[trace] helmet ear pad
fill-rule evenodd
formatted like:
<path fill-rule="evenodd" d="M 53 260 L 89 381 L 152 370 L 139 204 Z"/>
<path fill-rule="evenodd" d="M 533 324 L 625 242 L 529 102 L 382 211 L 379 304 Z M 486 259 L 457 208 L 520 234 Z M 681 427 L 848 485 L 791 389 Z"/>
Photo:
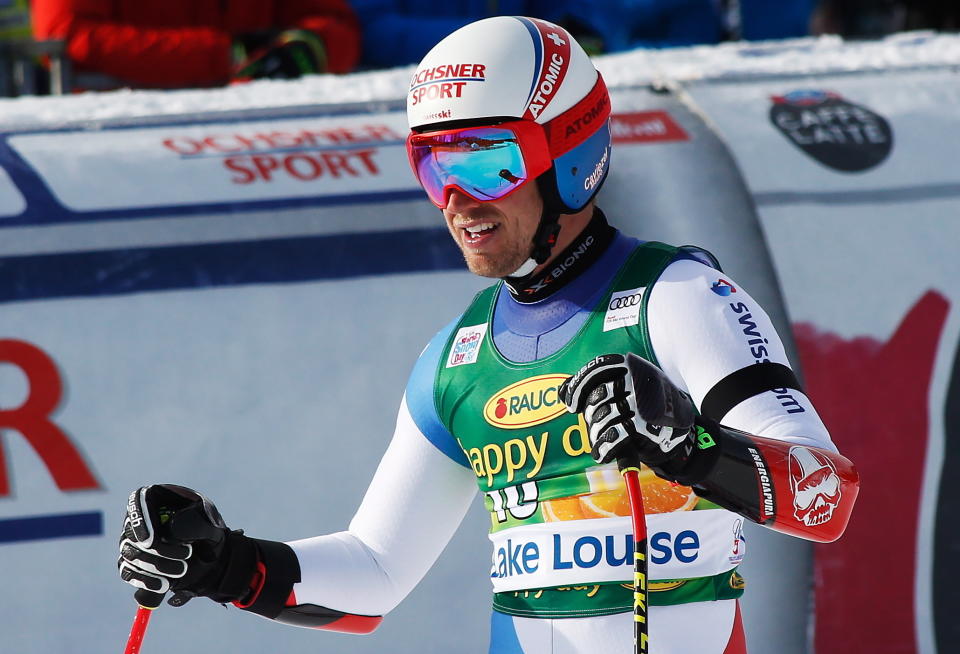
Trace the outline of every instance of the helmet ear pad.
<path fill-rule="evenodd" d="M 610 167 L 610 153 L 611 137 L 608 120 L 603 126 L 582 143 L 554 160 L 552 168 L 536 179 L 547 211 L 563 214 L 577 213 L 593 199 L 605 181 Z"/>

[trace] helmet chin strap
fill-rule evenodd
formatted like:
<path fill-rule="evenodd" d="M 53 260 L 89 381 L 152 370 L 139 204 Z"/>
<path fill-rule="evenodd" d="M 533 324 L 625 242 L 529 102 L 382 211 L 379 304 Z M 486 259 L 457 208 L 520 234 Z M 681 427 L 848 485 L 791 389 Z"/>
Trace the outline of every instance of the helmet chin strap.
<path fill-rule="evenodd" d="M 559 223 L 560 213 L 548 210 L 545 206 L 537 229 L 533 237 L 530 257 L 514 272 L 507 276 L 511 278 L 521 278 L 531 274 L 537 266 L 548 260 L 556 243 L 561 227 Z"/>

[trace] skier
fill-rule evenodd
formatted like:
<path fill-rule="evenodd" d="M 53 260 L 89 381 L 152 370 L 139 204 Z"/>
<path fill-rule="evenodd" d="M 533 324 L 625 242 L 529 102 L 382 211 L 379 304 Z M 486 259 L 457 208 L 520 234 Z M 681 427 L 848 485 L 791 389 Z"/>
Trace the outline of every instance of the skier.
<path fill-rule="evenodd" d="M 745 583 L 736 570 L 744 555 L 744 518 L 801 538 L 831 542 L 843 532 L 858 491 L 857 473 L 837 449 L 793 374 L 773 325 L 759 305 L 702 250 L 638 241 L 613 229 L 593 201 L 610 168 L 609 97 L 602 78 L 570 34 L 549 22 L 523 17 L 496 17 L 469 24 L 444 39 L 422 60 L 411 81 L 407 104 L 409 162 L 429 198 L 440 210 L 472 273 L 502 280 L 478 294 L 466 310 L 433 338 L 416 363 L 400 406 L 395 435 L 347 531 L 286 543 L 256 539 L 228 528 L 212 503 L 194 490 L 172 485 L 145 486 L 131 493 L 120 544 L 119 575 L 138 590 L 138 601 L 157 605 L 168 590 L 174 606 L 200 595 L 288 624 L 361 633 L 370 631 L 422 578 L 457 528 L 479 486 L 491 516 L 493 603 L 491 653 L 630 652 L 633 644 L 632 545 L 629 509 L 614 459 L 629 452 L 642 458 L 650 540 L 650 651 L 656 654 L 746 652 L 738 601 Z"/>

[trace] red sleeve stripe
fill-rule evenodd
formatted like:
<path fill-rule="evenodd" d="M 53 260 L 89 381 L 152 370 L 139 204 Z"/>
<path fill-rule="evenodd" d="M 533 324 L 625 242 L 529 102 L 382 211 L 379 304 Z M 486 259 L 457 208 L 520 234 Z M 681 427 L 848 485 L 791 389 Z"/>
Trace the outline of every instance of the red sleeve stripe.
<path fill-rule="evenodd" d="M 347 633 L 358 634 L 366 634 L 374 632 L 383 620 L 383 616 L 364 616 L 349 614 L 344 614 L 342 617 L 324 625 L 313 627 L 317 629 Z"/>

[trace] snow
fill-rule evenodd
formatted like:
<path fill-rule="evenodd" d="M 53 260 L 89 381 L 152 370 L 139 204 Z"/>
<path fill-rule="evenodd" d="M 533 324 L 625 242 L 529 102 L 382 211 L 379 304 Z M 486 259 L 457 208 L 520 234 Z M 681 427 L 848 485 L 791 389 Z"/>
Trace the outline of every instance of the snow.
<path fill-rule="evenodd" d="M 870 72 L 960 65 L 960 35 L 925 32 L 909 32 L 870 42 L 846 42 L 835 36 L 768 42 L 738 43 L 659 50 L 640 50 L 598 57 L 594 60 L 610 88 L 656 83 L 690 84 L 776 75 L 807 75 L 850 72 Z M 266 80 L 214 89 L 162 91 L 126 90 L 81 93 L 60 97 L 26 97 L 0 100 L 0 131 L 135 118 L 173 116 L 202 113 L 382 101 L 402 101 L 413 66 L 340 76 L 313 76 L 291 81 Z"/>
<path fill-rule="evenodd" d="M 878 41 L 847 42 L 836 36 L 765 42 L 735 43 L 654 51 L 636 51 L 605 56 L 596 62 L 609 87 L 626 86 L 659 81 L 693 83 L 776 76 L 875 72 L 960 65 L 960 35 L 925 31 L 901 33 Z"/>

